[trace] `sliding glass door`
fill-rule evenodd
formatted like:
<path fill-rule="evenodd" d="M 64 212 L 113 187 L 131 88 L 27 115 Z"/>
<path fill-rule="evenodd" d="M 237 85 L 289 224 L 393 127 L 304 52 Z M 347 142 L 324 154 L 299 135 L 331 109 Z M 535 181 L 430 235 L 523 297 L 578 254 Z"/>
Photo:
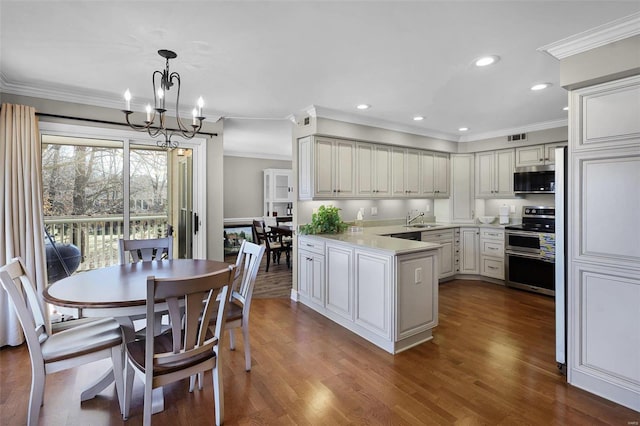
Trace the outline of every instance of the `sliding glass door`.
<path fill-rule="evenodd" d="M 204 205 L 204 199 L 194 198 L 192 193 L 194 174 L 193 158 L 204 145 L 202 140 L 181 142 L 181 148 L 170 151 L 159 149 L 153 140 L 146 140 L 135 133 L 114 130 L 41 123 L 43 166 L 45 233 L 50 270 L 52 265 L 58 269 L 49 278 L 55 280 L 63 277 L 68 272 L 61 269 L 69 262 L 60 262 L 61 250 L 74 257 L 73 248 L 77 248 L 79 259 L 76 269 L 80 271 L 118 264 L 118 242 L 119 238 L 142 239 L 170 236 L 174 238 L 174 256 L 185 258 L 204 253 L 204 239 L 193 233 L 199 228 L 194 222 L 198 217 L 198 205 Z"/>

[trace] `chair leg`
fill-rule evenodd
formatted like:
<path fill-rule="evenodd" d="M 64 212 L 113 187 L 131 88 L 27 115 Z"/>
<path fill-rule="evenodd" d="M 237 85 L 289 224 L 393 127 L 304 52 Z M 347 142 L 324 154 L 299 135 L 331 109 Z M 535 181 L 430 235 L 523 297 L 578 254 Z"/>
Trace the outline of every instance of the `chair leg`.
<path fill-rule="evenodd" d="M 264 272 L 268 272 L 269 270 L 270 261 L 271 257 L 270 253 L 267 253 L 266 260 L 267 260 L 266 271 Z"/>
<path fill-rule="evenodd" d="M 40 409 L 43 404 L 45 380 L 45 374 L 44 368 L 32 368 L 32 380 L 30 398 L 29 402 L 28 421 L 28 426 L 34 426 L 38 425 Z"/>
<path fill-rule="evenodd" d="M 247 323 L 242 325 L 243 339 L 244 346 L 245 350 L 245 369 L 248 373 L 251 369 L 251 355 L 249 335 L 249 324 Z"/>
<path fill-rule="evenodd" d="M 125 409 L 125 389 L 124 378 L 123 355 L 124 355 L 123 348 L 123 344 L 112 348 L 111 353 L 116 391 L 118 398 L 121 413 L 124 417 Z"/>
<path fill-rule="evenodd" d="M 135 374 L 132 366 L 130 365 L 128 360 L 125 360 L 125 400 L 123 418 L 126 420 L 129 416 L 131 399 L 132 395 L 133 382 L 135 377 Z"/>
<path fill-rule="evenodd" d="M 152 388 L 151 383 L 145 383 L 144 396 L 143 420 L 143 426 L 151 426 L 151 421 L 153 400 L 152 393 L 153 389 Z"/>
<path fill-rule="evenodd" d="M 229 329 L 229 336 L 230 346 L 230 350 L 234 351 L 235 349 L 235 336 L 234 329 Z"/>
<path fill-rule="evenodd" d="M 212 371 L 213 381 L 214 404 L 216 425 L 218 426 L 222 424 L 224 420 L 224 405 L 223 382 L 223 378 L 221 373 L 220 375 L 219 360 L 218 359 L 215 366 Z"/>

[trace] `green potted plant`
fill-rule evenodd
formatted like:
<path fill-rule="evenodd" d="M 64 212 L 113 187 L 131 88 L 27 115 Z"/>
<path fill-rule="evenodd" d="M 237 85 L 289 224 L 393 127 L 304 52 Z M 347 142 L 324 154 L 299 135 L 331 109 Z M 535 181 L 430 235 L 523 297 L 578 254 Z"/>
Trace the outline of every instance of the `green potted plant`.
<path fill-rule="evenodd" d="M 321 205 L 318 209 L 316 213 L 313 213 L 311 223 L 301 226 L 299 232 L 302 234 L 332 234 L 344 232 L 348 228 L 348 224 L 344 223 L 341 219 L 339 213 L 339 208 L 331 206 L 327 206 Z"/>

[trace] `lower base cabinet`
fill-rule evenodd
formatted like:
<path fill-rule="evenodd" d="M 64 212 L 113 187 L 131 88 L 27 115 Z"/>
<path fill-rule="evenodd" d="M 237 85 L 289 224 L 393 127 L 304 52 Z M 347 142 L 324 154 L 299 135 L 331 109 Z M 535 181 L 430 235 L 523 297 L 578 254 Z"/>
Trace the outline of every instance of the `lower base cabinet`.
<path fill-rule="evenodd" d="M 433 328 L 437 325 L 438 305 L 438 277 L 439 263 L 436 249 L 401 255 L 366 248 L 317 236 L 299 236 L 298 241 L 298 293 L 299 301 L 392 354 L 396 353 L 431 339 Z"/>
<path fill-rule="evenodd" d="M 391 339 L 391 311 L 393 297 L 392 292 L 392 273 L 393 269 L 392 257 L 375 254 L 360 250 L 355 250 L 355 324 L 385 339 Z"/>
<path fill-rule="evenodd" d="M 324 244 L 317 241 L 305 241 L 304 243 L 300 243 L 298 253 L 298 267 L 299 271 L 298 278 L 298 292 L 301 299 L 305 299 L 307 305 L 317 310 L 317 308 L 324 309 L 325 301 L 324 290 L 325 292 L 325 269 Z"/>
<path fill-rule="evenodd" d="M 326 309 L 327 309 L 350 320 L 353 319 L 353 249 L 327 244 L 325 253 L 326 263 Z"/>
<path fill-rule="evenodd" d="M 426 257 L 422 255 L 406 255 L 398 257 L 396 262 L 397 268 L 397 328 L 396 332 L 399 339 L 405 339 L 430 330 L 437 325 L 438 315 L 438 303 L 423 303 L 429 300 L 438 300 L 438 280 L 431 277 L 438 277 L 437 257 L 431 256 Z"/>
<path fill-rule="evenodd" d="M 480 275 L 497 279 L 504 280 L 504 230 L 500 230 L 484 228 L 480 228 Z"/>
<path fill-rule="evenodd" d="M 461 227 L 460 230 L 461 248 L 460 265 L 460 274 L 479 274 L 480 269 L 479 264 L 480 257 L 479 254 L 479 229 L 476 227 Z"/>
<path fill-rule="evenodd" d="M 455 261 L 456 257 L 456 248 L 453 228 L 444 230 L 432 231 L 423 231 L 421 235 L 421 241 L 436 243 L 441 245 L 439 252 L 439 277 L 440 279 L 452 276 L 456 273 L 456 265 Z"/>

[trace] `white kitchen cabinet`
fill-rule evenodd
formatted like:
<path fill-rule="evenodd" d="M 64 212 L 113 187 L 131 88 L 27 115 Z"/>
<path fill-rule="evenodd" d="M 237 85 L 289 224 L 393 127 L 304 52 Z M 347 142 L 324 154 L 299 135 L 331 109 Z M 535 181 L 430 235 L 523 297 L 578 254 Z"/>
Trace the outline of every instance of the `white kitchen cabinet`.
<path fill-rule="evenodd" d="M 374 158 L 374 145 L 367 143 L 356 143 L 356 187 L 357 195 L 374 198 L 374 179 L 375 171 Z"/>
<path fill-rule="evenodd" d="M 439 277 L 440 279 L 449 277 L 455 274 L 455 252 L 454 229 L 445 229 L 443 230 L 423 231 L 421 234 L 421 240 L 427 242 L 433 242 L 441 245 L 438 251 L 439 259 Z"/>
<path fill-rule="evenodd" d="M 311 137 L 307 136 L 298 140 L 298 198 L 301 200 L 311 200 L 313 197 L 313 168 L 312 164 L 313 160 L 313 141 Z"/>
<path fill-rule="evenodd" d="M 570 91 L 569 148 L 568 204 L 567 321 L 567 376 L 570 383 L 640 412 L 640 308 L 640 226 L 638 221 L 640 169 L 640 75 Z"/>
<path fill-rule="evenodd" d="M 496 198 L 513 197 L 514 150 L 512 149 L 501 150 L 476 153 L 476 165 L 475 169 L 476 177 L 476 197 L 481 198 Z"/>
<path fill-rule="evenodd" d="M 357 143 L 356 148 L 356 188 L 358 197 L 374 198 L 389 197 L 391 194 L 391 149 L 389 146 L 366 143 Z"/>
<path fill-rule="evenodd" d="M 284 169 L 264 169 L 264 216 L 272 216 L 275 210 L 279 215 L 286 215 L 286 205 L 294 200 L 293 182 L 292 175 L 292 170 Z"/>
<path fill-rule="evenodd" d="M 460 227 L 460 234 L 461 244 L 460 251 L 461 249 L 460 258 L 460 274 L 479 274 L 480 267 L 479 266 L 479 229 L 476 227 Z"/>
<path fill-rule="evenodd" d="M 449 198 L 449 155 L 447 154 L 424 151 L 420 155 L 421 195 L 431 198 Z"/>
<path fill-rule="evenodd" d="M 338 198 L 351 197 L 355 196 L 355 143 L 351 141 L 318 137 L 315 140 L 314 170 L 315 186 L 314 197 Z"/>
<path fill-rule="evenodd" d="M 324 243 L 317 240 L 299 237 L 298 244 L 298 293 L 301 301 L 316 310 L 324 310 L 325 306 L 325 268 Z"/>
<path fill-rule="evenodd" d="M 568 143 L 562 142 L 558 143 L 548 144 L 519 147 L 515 149 L 515 166 L 518 167 L 549 165 L 555 164 L 555 148 L 566 146 Z"/>
<path fill-rule="evenodd" d="M 299 139 L 299 196 L 300 200 L 314 199 L 352 198 L 356 195 L 355 162 L 355 142 L 351 141 L 321 137 L 305 138 Z"/>
<path fill-rule="evenodd" d="M 385 339 L 390 339 L 392 335 L 392 320 L 391 322 L 393 296 L 392 291 L 393 280 L 392 276 L 393 270 L 392 257 L 370 252 L 366 250 L 355 249 L 355 312 L 354 323 Z"/>
<path fill-rule="evenodd" d="M 438 282 L 433 278 L 437 273 L 436 259 L 432 256 L 426 257 L 420 254 L 398 256 L 396 259 L 397 277 L 397 303 L 396 310 L 397 314 L 396 333 L 398 339 L 405 339 L 423 332 L 427 332 L 438 324 L 438 304 L 424 302 L 438 300 Z"/>
<path fill-rule="evenodd" d="M 344 246 L 327 243 L 325 248 L 326 270 L 326 309 L 351 320 L 353 319 L 353 249 Z"/>
<path fill-rule="evenodd" d="M 474 177 L 474 154 L 451 154 L 451 187 L 450 210 L 449 218 L 451 222 L 471 222 L 475 217 Z"/>
<path fill-rule="evenodd" d="M 348 235 L 335 238 L 318 235 L 310 236 L 298 236 L 299 260 L 298 296 L 300 301 L 323 315 L 392 354 L 402 351 L 432 338 L 432 330 L 438 323 L 438 272 L 437 249 L 430 247 L 421 251 L 398 254 L 396 250 L 382 249 L 374 242 L 371 248 L 356 236 L 351 239 Z M 326 275 L 319 274 L 315 269 L 322 268 Z M 315 290 L 317 285 L 322 285 L 323 291 Z"/>
<path fill-rule="evenodd" d="M 504 280 L 504 230 L 492 228 L 484 228 L 480 227 L 480 275 L 502 280 Z"/>
<path fill-rule="evenodd" d="M 420 195 L 420 151 L 411 149 L 392 148 L 391 152 L 392 158 L 392 195 L 398 197 L 416 197 Z"/>

